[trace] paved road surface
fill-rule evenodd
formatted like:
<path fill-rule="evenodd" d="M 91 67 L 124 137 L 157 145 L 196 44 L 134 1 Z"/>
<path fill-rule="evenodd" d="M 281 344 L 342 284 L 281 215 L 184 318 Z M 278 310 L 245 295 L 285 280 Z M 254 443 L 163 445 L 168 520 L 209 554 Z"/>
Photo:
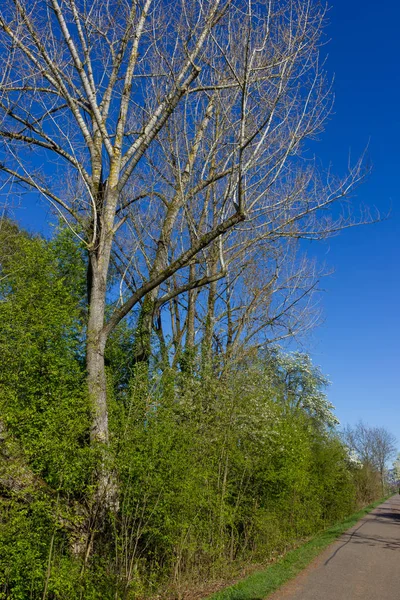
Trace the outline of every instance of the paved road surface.
<path fill-rule="evenodd" d="M 332 544 L 320 555 L 298 576 L 268 598 L 270 600 L 400 600 L 400 495 L 395 495 L 361 520 Z"/>

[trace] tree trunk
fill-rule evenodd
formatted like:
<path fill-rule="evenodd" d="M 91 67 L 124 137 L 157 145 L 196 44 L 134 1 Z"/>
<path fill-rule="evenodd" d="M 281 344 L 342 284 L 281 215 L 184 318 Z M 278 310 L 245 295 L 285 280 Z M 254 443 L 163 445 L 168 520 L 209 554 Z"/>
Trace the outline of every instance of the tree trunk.
<path fill-rule="evenodd" d="M 203 365 L 206 369 L 210 368 L 212 360 L 212 345 L 215 322 L 215 306 L 217 294 L 217 282 L 215 281 L 209 284 L 206 321 L 205 322 L 205 329 L 202 347 L 202 353 Z M 218 265 L 218 248 L 215 241 L 210 251 L 210 257 L 208 265 L 211 276 L 216 276 Z"/>
<path fill-rule="evenodd" d="M 188 290 L 188 300 L 186 322 L 186 334 L 184 350 L 181 362 L 181 369 L 186 372 L 192 373 L 195 365 L 195 327 L 196 305 L 196 299 L 199 291 L 195 289 Z M 191 282 L 195 281 L 196 275 L 196 266 L 194 262 L 190 263 L 189 280 Z"/>
<path fill-rule="evenodd" d="M 143 362 L 148 364 L 151 354 L 151 335 L 153 328 L 154 304 L 157 297 L 159 288 L 157 286 L 147 294 L 143 302 L 138 319 L 138 323 L 135 334 L 134 357 L 135 363 Z M 168 249 L 173 227 L 178 211 L 179 206 L 172 206 L 169 210 L 162 229 L 158 243 L 153 266 L 150 273 L 150 279 L 155 278 L 158 274 L 167 263 L 168 255 Z"/>
<path fill-rule="evenodd" d="M 185 347 L 186 351 L 190 353 L 193 352 L 194 347 L 195 343 L 195 321 L 196 299 L 198 291 L 194 289 L 188 291 L 187 325 L 187 331 L 186 336 Z M 193 261 L 190 265 L 189 281 L 192 282 L 196 279 L 196 266 Z"/>
<path fill-rule="evenodd" d="M 90 258 L 92 275 L 87 336 L 86 359 L 88 391 L 92 414 L 92 426 L 90 436 L 92 446 L 97 446 L 99 451 L 99 465 L 97 475 L 97 487 L 95 496 L 97 508 L 116 510 L 118 506 L 118 497 L 115 477 L 109 464 L 107 454 L 108 450 L 109 434 L 107 396 L 107 384 L 104 355 L 106 340 L 103 332 L 105 311 L 106 279 L 99 271 L 96 258 L 92 255 Z"/>
<path fill-rule="evenodd" d="M 382 497 L 385 496 L 385 491 L 384 474 L 384 469 L 381 469 L 380 472 L 381 479 Z"/>
<path fill-rule="evenodd" d="M 92 269 L 92 276 L 89 311 L 86 354 L 89 395 L 93 413 L 93 417 L 91 435 L 91 442 L 108 443 L 108 415 L 106 394 L 107 390 L 104 358 L 105 340 L 102 332 L 104 325 L 105 295 L 105 283 L 101 285 L 101 280 L 91 257 Z"/>
<path fill-rule="evenodd" d="M 151 336 L 153 327 L 154 304 L 157 294 L 157 289 L 155 289 L 145 296 L 141 307 L 135 332 L 134 345 L 134 363 L 144 363 L 148 364 L 151 354 Z"/>

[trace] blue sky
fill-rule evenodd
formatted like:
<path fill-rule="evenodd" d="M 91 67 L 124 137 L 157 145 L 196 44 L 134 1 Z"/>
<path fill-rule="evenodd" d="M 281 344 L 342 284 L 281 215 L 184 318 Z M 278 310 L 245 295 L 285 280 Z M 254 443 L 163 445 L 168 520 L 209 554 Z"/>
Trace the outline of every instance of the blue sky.
<path fill-rule="evenodd" d="M 327 69 L 335 77 L 334 88 L 336 99 L 333 114 L 319 143 L 313 149 L 326 167 L 331 164 L 335 173 L 344 173 L 350 152 L 355 159 L 368 146 L 368 155 L 372 165 L 372 173 L 358 190 L 354 205 L 361 203 L 378 208 L 383 217 L 390 212 L 389 218 L 377 224 L 349 230 L 322 244 L 310 246 L 310 252 L 335 272 L 321 283 L 325 291 L 322 297 L 324 323 L 313 335 L 309 348 L 314 360 L 331 379 L 330 398 L 337 408 L 337 415 L 341 422 L 355 424 L 360 418 L 370 425 L 384 426 L 397 436 L 400 449 L 400 412 L 399 408 L 400 352 L 399 268 L 400 256 L 400 151 L 400 96 L 399 37 L 400 7 L 395 0 L 385 0 L 378 4 L 369 0 L 334 0 L 329 14 L 328 36 L 331 40 L 324 50 L 329 54 Z M 46 233 L 46 207 L 39 202 L 34 210 L 22 207 L 15 215 L 32 229 Z"/>
<path fill-rule="evenodd" d="M 325 164 L 332 162 L 334 171 L 341 172 L 345 167 L 350 152 L 356 158 L 368 143 L 368 155 L 372 165 L 372 173 L 358 190 L 354 202 L 377 207 L 383 216 L 390 212 L 388 219 L 377 224 L 349 230 L 323 244 L 315 252 L 335 273 L 321 283 L 326 291 L 322 298 L 325 323 L 313 334 L 312 356 L 333 381 L 329 394 L 341 422 L 355 424 L 360 418 L 370 425 L 384 426 L 397 436 L 400 450 L 400 352 L 399 348 L 400 328 L 399 296 L 400 292 L 400 151 L 400 98 L 399 33 L 400 5 L 393 0 L 377 3 L 363 0 L 335 0 L 329 13 L 330 22 L 327 32 L 331 40 L 328 46 L 328 70 L 335 75 L 334 90 L 336 98 L 333 116 L 315 150 Z"/>

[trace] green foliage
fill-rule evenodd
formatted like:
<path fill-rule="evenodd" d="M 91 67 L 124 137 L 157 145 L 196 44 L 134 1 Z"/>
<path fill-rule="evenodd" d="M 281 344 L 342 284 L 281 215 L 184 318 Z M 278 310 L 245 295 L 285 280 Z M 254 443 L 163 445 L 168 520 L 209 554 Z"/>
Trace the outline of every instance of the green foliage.
<path fill-rule="evenodd" d="M 131 384 L 131 397 L 123 410 L 116 411 L 113 425 L 120 433 L 115 436 L 118 467 L 123 487 L 123 503 L 119 525 L 119 563 L 131 563 L 132 587 L 149 590 L 155 582 L 167 581 L 179 593 L 192 578 L 211 578 L 223 572 L 226 565 L 251 560 L 259 560 L 284 549 L 295 540 L 309 535 L 351 512 L 354 506 L 354 487 L 348 465 L 346 451 L 334 433 L 322 429 L 306 411 L 287 412 L 285 402 L 279 400 L 268 372 L 257 364 L 233 371 L 222 379 L 213 377 L 198 379 L 166 370 L 162 377 L 149 382 L 147 368 L 137 366 Z"/>
<path fill-rule="evenodd" d="M 80 318 L 82 307 L 78 300 L 77 282 L 84 271 L 79 249 L 75 247 L 72 238 L 64 232 L 52 242 L 27 235 L 10 222 L 3 222 L 1 227 L 0 336 L 0 427 L 1 431 L 0 482 L 1 519 L 0 524 L 0 579 L 7 598 L 42 597 L 50 546 L 60 548 L 65 542 L 65 532 L 61 531 L 61 512 L 56 507 L 56 499 L 61 493 L 65 499 L 64 514 L 68 513 L 68 502 L 86 494 L 93 469 L 93 456 L 87 442 L 89 430 L 89 409 L 85 391 L 81 341 L 82 333 Z"/>
<path fill-rule="evenodd" d="M 32 502 L 20 504 L 16 498 L 12 503 L 1 500 L 0 541 L 0 581 L 3 586 L 3 591 L 0 585 L 0 598 L 10 598 L 17 600 L 23 600 L 28 597 L 28 591 L 31 591 L 33 597 L 38 597 L 43 588 L 43 583 L 46 566 L 46 559 L 49 551 L 52 525 L 49 513 L 47 499 L 38 493 Z M 9 594 L 3 593 L 6 588 Z"/>
<path fill-rule="evenodd" d="M 285 355 L 275 350 L 220 370 L 195 368 L 178 370 L 134 361 L 138 324 L 123 322 L 109 339 L 105 355 L 108 375 L 110 444 L 106 459 L 118 483 L 120 507 L 113 515 L 100 514 L 92 496 L 96 477 L 96 449 L 90 443 L 90 409 L 86 393 L 84 360 L 85 258 L 68 230 L 62 230 L 50 241 L 28 235 L 6 220 L 1 227 L 0 322 L 0 412 L 0 598 L 25 599 L 137 599 L 153 593 L 179 596 L 197 581 L 223 576 L 247 562 L 266 560 L 351 512 L 357 502 L 374 495 L 368 473 L 353 467 L 334 429 L 335 419 L 325 393 L 326 379 L 304 354 Z"/>
<path fill-rule="evenodd" d="M 89 412 L 83 382 L 80 312 L 75 284 L 79 274 L 71 249 L 71 239 L 63 233 L 52 244 L 16 231 L 10 232 L 3 226 L 1 232 L 8 239 L 8 254 L 3 258 L 1 267 L 2 279 L 0 286 L 0 353 L 2 360 L 0 367 L 1 411 L 6 429 L 20 440 L 31 467 L 55 489 L 80 493 L 87 478 L 88 460 L 87 439 L 89 423 Z M 63 254 L 70 256 L 71 264 L 59 263 Z"/>

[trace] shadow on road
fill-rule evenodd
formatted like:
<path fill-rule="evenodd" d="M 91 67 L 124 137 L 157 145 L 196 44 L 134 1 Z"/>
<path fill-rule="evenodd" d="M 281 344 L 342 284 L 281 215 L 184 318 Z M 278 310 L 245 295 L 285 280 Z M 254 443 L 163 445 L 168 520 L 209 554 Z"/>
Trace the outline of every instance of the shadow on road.
<path fill-rule="evenodd" d="M 389 512 L 385 511 L 386 512 L 381 512 L 377 515 L 377 519 L 378 521 L 381 519 L 400 522 L 400 511 L 396 511 L 394 510 L 393 512 Z"/>
<path fill-rule="evenodd" d="M 352 532 L 343 534 L 342 537 L 343 542 L 324 563 L 325 566 L 336 557 L 339 552 L 347 545 L 350 543 L 357 544 L 367 544 L 370 546 L 379 546 L 385 549 L 400 551 L 400 541 L 398 537 L 389 536 L 387 537 L 382 537 L 382 534 L 376 536 L 369 534 L 370 535 L 365 535 L 359 530 L 367 524 L 377 523 L 391 525 L 391 526 L 400 524 L 400 512 L 398 509 L 388 510 L 388 506 L 383 509 L 377 509 L 375 514 L 369 516 L 374 518 L 367 518 Z"/>

